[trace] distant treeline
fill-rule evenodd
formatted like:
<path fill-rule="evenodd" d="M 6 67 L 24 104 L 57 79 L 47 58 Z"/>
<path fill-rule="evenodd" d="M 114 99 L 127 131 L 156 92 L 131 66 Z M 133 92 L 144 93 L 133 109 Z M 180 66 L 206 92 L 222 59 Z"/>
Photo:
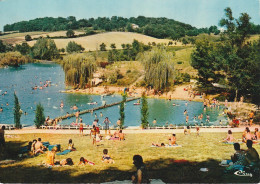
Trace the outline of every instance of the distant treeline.
<path fill-rule="evenodd" d="M 73 29 L 90 28 L 90 27 L 94 30 L 117 31 L 123 31 L 136 32 L 151 36 L 158 38 L 170 38 L 175 40 L 182 37 L 186 36 L 195 36 L 201 33 L 210 33 L 219 34 L 220 31 L 217 28 L 217 26 L 212 26 L 208 28 L 202 28 L 198 29 L 188 24 L 183 23 L 172 19 L 164 18 L 154 18 L 141 16 L 128 18 L 114 16 L 110 18 L 104 17 L 93 18 L 76 20 L 75 16 L 70 16 L 66 18 L 59 17 L 57 18 L 50 17 L 40 18 L 28 21 L 23 21 L 12 24 L 8 24 L 4 26 L 4 32 L 11 31 L 27 32 L 34 31 L 56 31 Z"/>

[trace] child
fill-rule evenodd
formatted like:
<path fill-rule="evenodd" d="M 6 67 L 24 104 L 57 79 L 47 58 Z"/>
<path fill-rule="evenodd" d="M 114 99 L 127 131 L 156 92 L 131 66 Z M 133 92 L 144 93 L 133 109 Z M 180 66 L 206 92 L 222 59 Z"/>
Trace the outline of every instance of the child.
<path fill-rule="evenodd" d="M 113 159 L 112 161 L 112 158 L 108 155 L 108 151 L 109 150 L 105 149 L 103 151 L 104 156 L 103 154 L 102 160 L 103 162 L 108 163 L 115 163 Z"/>
<path fill-rule="evenodd" d="M 74 147 L 74 143 L 72 143 L 72 139 L 69 139 L 68 148 L 68 149 L 72 151 L 76 151 L 76 148 Z"/>
<path fill-rule="evenodd" d="M 224 139 L 224 142 L 234 142 L 235 140 L 232 134 L 232 131 L 230 130 L 228 130 L 228 134 L 226 139 Z"/>
<path fill-rule="evenodd" d="M 82 158 L 81 156 L 80 161 L 78 165 L 87 165 L 85 164 L 96 165 L 94 163 L 89 161 L 83 157 Z"/>

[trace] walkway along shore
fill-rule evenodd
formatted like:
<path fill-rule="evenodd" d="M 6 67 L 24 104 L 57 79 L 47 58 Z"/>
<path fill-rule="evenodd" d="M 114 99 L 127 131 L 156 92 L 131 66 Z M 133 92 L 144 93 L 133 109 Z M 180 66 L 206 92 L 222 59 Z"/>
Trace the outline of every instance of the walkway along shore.
<path fill-rule="evenodd" d="M 113 106 L 120 104 L 122 101 L 118 101 L 120 102 L 110 103 L 112 104 L 106 104 L 102 106 L 97 107 L 92 109 L 84 110 L 79 112 L 80 116 L 82 114 L 89 113 L 96 110 L 102 109 Z M 68 119 L 66 118 L 70 117 L 68 118 L 73 117 L 76 115 L 73 113 L 71 114 L 70 114 L 62 116 L 55 118 L 53 119 Z M 140 99 L 140 97 L 134 97 L 136 98 L 131 98 L 126 100 L 126 102 L 132 101 L 135 100 Z"/>

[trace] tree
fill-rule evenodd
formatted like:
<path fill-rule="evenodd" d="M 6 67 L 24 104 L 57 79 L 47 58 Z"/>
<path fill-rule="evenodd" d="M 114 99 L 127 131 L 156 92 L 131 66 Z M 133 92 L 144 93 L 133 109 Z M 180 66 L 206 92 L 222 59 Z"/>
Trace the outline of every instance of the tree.
<path fill-rule="evenodd" d="M 66 84 L 81 88 L 85 88 L 88 83 L 92 77 L 94 72 L 95 71 L 97 66 L 96 63 L 95 59 L 93 56 L 89 56 L 82 54 L 77 54 L 73 53 L 75 54 L 71 54 L 64 57 L 62 64 L 63 69 L 65 73 L 65 78 Z"/>
<path fill-rule="evenodd" d="M 101 45 L 100 43 L 100 51 L 106 51 L 106 46 L 103 42 Z"/>
<path fill-rule="evenodd" d="M 147 51 L 140 55 L 138 59 L 141 60 L 142 63 L 146 69 L 145 72 L 145 81 L 146 81 L 148 85 L 152 85 L 154 89 L 159 90 L 164 90 L 169 84 L 169 79 L 173 77 L 174 68 L 173 59 L 173 55 L 171 52 L 167 52 L 164 47 L 157 47 L 149 51 Z"/>
<path fill-rule="evenodd" d="M 17 51 L 19 51 L 22 55 L 26 55 L 29 54 L 30 50 L 30 46 L 25 42 L 25 43 L 20 44 L 22 45 L 16 44 L 16 45 L 14 49 Z"/>
<path fill-rule="evenodd" d="M 126 94 L 122 94 L 122 100 L 120 104 L 120 122 L 121 120 L 120 128 L 121 130 L 124 126 L 124 124 L 125 116 L 124 109 L 126 101 L 127 95 Z"/>
<path fill-rule="evenodd" d="M 31 41 L 32 39 L 30 35 L 26 35 L 25 38 L 26 41 Z"/>
<path fill-rule="evenodd" d="M 198 81 L 202 89 L 204 89 L 207 94 L 212 87 L 212 80 L 216 78 L 215 72 L 216 68 L 216 65 L 213 54 L 212 55 L 213 50 L 213 46 L 208 40 L 204 39 L 196 42 L 195 46 L 195 50 L 192 52 L 191 57 L 191 64 L 194 68 L 198 70 L 198 77 L 199 77 Z"/>
<path fill-rule="evenodd" d="M 35 113 L 35 118 L 34 122 L 37 128 L 40 128 L 40 126 L 44 125 L 45 120 L 44 109 L 43 107 L 40 103 L 38 104 L 37 105 Z"/>
<path fill-rule="evenodd" d="M 80 52 L 85 50 L 82 46 L 73 41 L 70 41 L 67 46 L 66 49 L 67 52 L 69 53 L 76 52 Z"/>
<path fill-rule="evenodd" d="M 148 107 L 147 96 L 146 98 L 145 93 L 142 94 L 141 103 L 141 124 L 142 128 L 147 128 L 149 126 L 148 117 L 149 116 Z"/>
<path fill-rule="evenodd" d="M 52 39 L 44 38 L 39 38 L 35 44 L 34 43 L 33 50 L 33 54 L 34 58 L 39 59 L 45 59 L 50 60 L 56 58 L 59 54 L 59 52 L 54 41 Z"/>
<path fill-rule="evenodd" d="M 66 36 L 69 38 L 71 38 L 75 36 L 75 32 L 71 29 L 70 29 L 66 32 Z"/>
<path fill-rule="evenodd" d="M 5 66 L 19 67 L 19 66 L 32 61 L 30 57 L 28 56 L 24 56 L 22 55 L 18 52 L 6 52 L 8 53 L 4 53 L 0 54 L 0 65 Z"/>
<path fill-rule="evenodd" d="M 15 104 L 14 111 L 14 123 L 16 128 L 19 129 L 21 128 L 20 118 L 21 116 L 21 110 L 20 105 L 18 99 L 18 98 L 14 92 L 14 99 L 15 97 L 14 104 Z"/>

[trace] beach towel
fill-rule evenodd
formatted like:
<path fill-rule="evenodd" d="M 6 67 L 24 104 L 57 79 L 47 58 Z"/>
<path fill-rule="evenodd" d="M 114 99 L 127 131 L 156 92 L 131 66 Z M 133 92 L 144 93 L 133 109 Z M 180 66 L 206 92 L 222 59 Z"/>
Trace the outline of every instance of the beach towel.
<path fill-rule="evenodd" d="M 242 143 L 244 142 L 225 142 L 219 141 L 223 143 L 223 144 L 227 144 L 232 145 L 235 143 L 243 144 Z"/>
<path fill-rule="evenodd" d="M 42 143 L 45 147 L 49 148 L 47 147 L 51 144 L 48 142 L 44 142 Z"/>
<path fill-rule="evenodd" d="M 64 155 L 69 153 L 70 151 L 71 153 L 71 150 L 67 150 L 69 149 L 65 150 L 61 152 L 56 154 L 57 155 Z"/>
<path fill-rule="evenodd" d="M 19 151 L 19 154 L 23 154 L 28 152 L 29 150 L 28 151 L 28 146 L 23 146 L 25 147 L 21 147 Z"/>

